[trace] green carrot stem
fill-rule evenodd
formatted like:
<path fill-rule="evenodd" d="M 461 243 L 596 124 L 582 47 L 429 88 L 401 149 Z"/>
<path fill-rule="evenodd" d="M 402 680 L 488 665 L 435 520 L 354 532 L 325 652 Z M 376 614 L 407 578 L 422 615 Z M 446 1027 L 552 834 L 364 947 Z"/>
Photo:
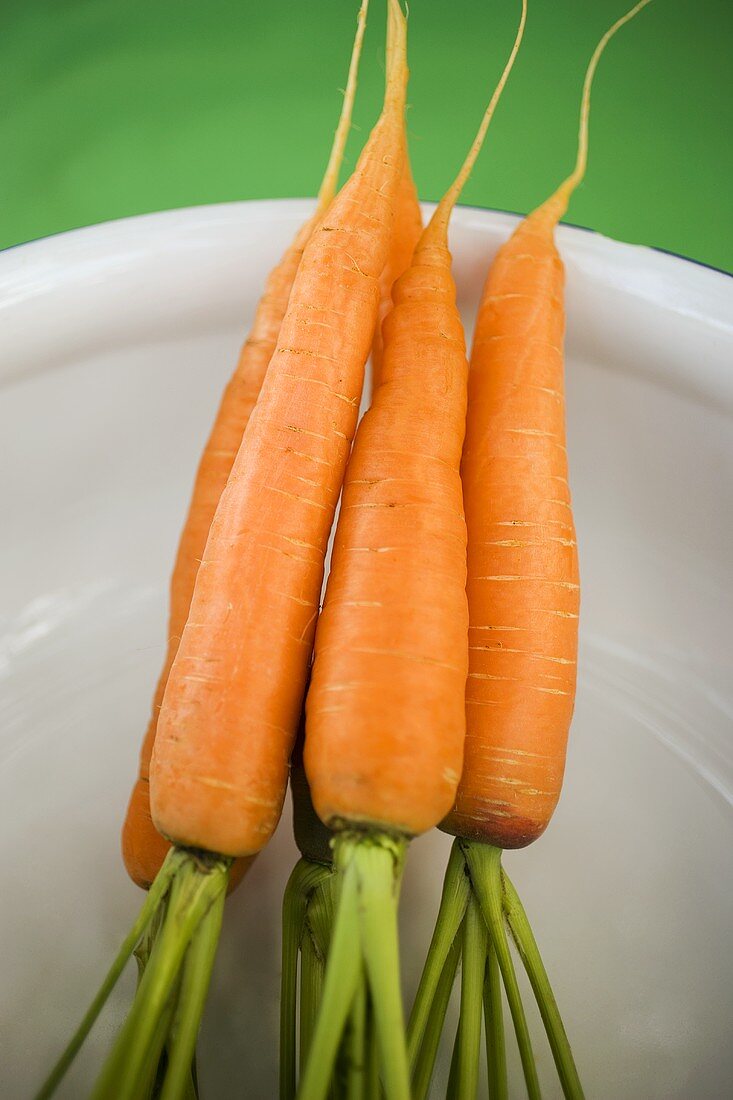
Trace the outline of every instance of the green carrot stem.
<path fill-rule="evenodd" d="M 379 1072 L 379 1054 L 376 1028 L 372 1008 L 367 998 L 366 1041 L 365 1062 L 366 1066 L 365 1077 L 365 1100 L 381 1100 L 382 1094 Z"/>
<path fill-rule="evenodd" d="M 306 920 L 311 933 L 316 951 L 324 961 L 327 959 L 336 911 L 337 877 L 331 868 L 324 868 L 325 873 L 311 893 L 308 903 Z"/>
<path fill-rule="evenodd" d="M 501 875 L 501 850 L 490 845 L 461 840 L 475 893 L 488 928 L 489 935 L 495 948 L 515 1029 L 529 1100 L 540 1100 L 541 1093 L 526 1019 L 504 925 L 503 902 L 503 889 Z"/>
<path fill-rule="evenodd" d="M 409 1020 L 407 1031 L 408 1053 L 411 1069 L 414 1073 L 425 1030 L 438 985 L 448 956 L 466 911 L 470 892 L 470 885 L 466 872 L 465 858 L 459 845 L 456 841 L 452 847 L 444 881 L 439 911 L 430 946 Z"/>
<path fill-rule="evenodd" d="M 488 1073 L 489 1100 L 508 1100 L 508 1084 L 501 984 L 501 976 L 496 951 L 493 944 L 489 938 L 487 950 L 487 961 L 484 991 L 484 1004 Z"/>
<path fill-rule="evenodd" d="M 280 1100 L 294 1100 L 296 1089 L 296 1031 L 298 954 L 303 933 L 308 899 L 312 890 L 327 872 L 326 867 L 301 858 L 293 869 L 284 893 L 282 916 L 282 955 L 280 1009 Z"/>
<path fill-rule="evenodd" d="M 359 952 L 358 878 L 355 867 L 347 866 L 342 875 L 321 1000 L 321 1007 L 311 1041 L 307 1060 L 300 1078 L 299 1100 L 322 1100 L 326 1096 L 340 1041 L 359 981 L 362 967 Z M 301 981 L 305 980 L 304 964 L 305 954 L 301 948 Z"/>
<path fill-rule="evenodd" d="M 460 1019 L 456 1031 L 452 1051 L 448 1082 L 446 1092 L 446 1100 L 457 1100 L 457 1085 L 459 1068 L 460 1050 L 460 1038 L 461 1024 Z"/>
<path fill-rule="evenodd" d="M 208 858 L 186 853 L 173 878 L 164 923 L 156 941 L 131 1009 L 92 1093 L 92 1100 L 138 1100 L 138 1081 L 153 1041 L 158 1021 L 179 978 L 184 957 L 193 934 L 211 905 L 226 886 L 231 860 Z"/>
<path fill-rule="evenodd" d="M 325 971 L 324 961 L 316 949 L 310 932 L 306 927 L 301 943 L 301 952 L 300 1029 L 299 1033 L 300 1061 L 300 1071 L 302 1076 L 307 1062 L 322 996 Z"/>
<path fill-rule="evenodd" d="M 148 962 L 157 936 L 162 925 L 165 914 L 165 905 L 159 905 L 154 914 L 133 953 L 138 967 L 138 986 L 142 978 L 145 968 Z"/>
<path fill-rule="evenodd" d="M 358 985 L 350 1015 L 346 1048 L 346 1071 L 345 1094 L 346 1100 L 365 1100 L 366 1072 L 366 1040 L 367 992 L 366 984 L 362 981 Z"/>
<path fill-rule="evenodd" d="M 209 986 L 221 929 L 226 891 L 226 878 L 219 879 L 220 889 L 194 933 L 187 951 L 173 1023 L 171 1038 L 167 1048 L 167 1067 L 160 1100 L 184 1100 L 188 1088 L 191 1082 L 191 1069 L 199 1027 Z"/>
<path fill-rule="evenodd" d="M 409 1074 L 400 983 L 397 913 L 397 899 L 402 872 L 406 842 L 379 835 L 340 838 L 336 841 L 336 854 L 349 859 L 357 871 L 359 888 L 359 913 L 362 950 L 377 1030 L 386 1100 L 410 1100 Z"/>
<path fill-rule="evenodd" d="M 141 1098 L 149 1097 L 153 1100 L 159 1100 L 167 1061 L 165 1051 L 166 1040 L 169 1034 L 177 998 L 177 990 L 173 990 L 166 1005 L 157 1022 L 148 1054 L 140 1073 L 138 1085 L 138 1093 Z"/>
<path fill-rule="evenodd" d="M 533 989 L 548 1038 L 564 1095 L 569 1100 L 583 1100 L 584 1094 L 569 1042 L 555 998 L 528 919 L 517 892 L 506 873 L 502 872 L 504 908 L 511 933 L 525 967 Z"/>
<path fill-rule="evenodd" d="M 455 1094 L 458 1100 L 475 1100 L 478 1089 L 482 1031 L 483 1005 L 483 992 L 486 967 L 488 936 L 487 928 L 475 898 L 469 900 L 463 928 L 463 944 L 458 1057 L 458 1064 Z"/>
<path fill-rule="evenodd" d="M 416 1060 L 412 1080 L 413 1100 L 426 1100 L 442 1035 L 448 1006 L 453 988 L 462 947 L 463 935 L 455 935 L 438 982 L 432 1002 L 419 1053 Z"/>
<path fill-rule="evenodd" d="M 136 946 L 156 914 L 170 887 L 171 881 L 181 863 L 182 854 L 173 848 L 168 854 L 160 871 L 152 885 L 137 917 L 107 973 L 98 991 L 70 1041 L 37 1094 L 34 1100 L 49 1100 L 65 1075 L 103 1008 Z"/>

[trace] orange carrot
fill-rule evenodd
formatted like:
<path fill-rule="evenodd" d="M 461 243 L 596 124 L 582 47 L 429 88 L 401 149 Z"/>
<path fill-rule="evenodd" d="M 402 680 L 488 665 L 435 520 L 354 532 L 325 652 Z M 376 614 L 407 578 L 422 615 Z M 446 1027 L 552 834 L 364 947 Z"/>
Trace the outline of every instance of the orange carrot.
<path fill-rule="evenodd" d="M 318 624 L 312 681 L 307 700 L 305 763 L 316 810 L 326 825 L 365 823 L 411 837 L 438 823 L 452 802 L 461 771 L 465 727 L 464 694 L 467 670 L 466 537 L 459 467 L 465 427 L 467 366 L 463 329 L 456 303 L 448 240 L 449 216 L 471 171 L 520 44 L 523 22 L 511 55 L 464 164 L 421 235 L 410 264 L 393 288 L 394 307 L 385 319 L 383 380 L 359 427 L 347 473 L 323 610 Z"/>
<path fill-rule="evenodd" d="M 170 609 L 167 653 L 154 695 L 152 711 L 140 754 L 139 774 L 131 795 L 122 834 L 123 860 L 132 880 L 147 889 L 158 872 L 171 845 L 154 827 L 150 811 L 149 780 L 150 761 L 164 692 L 188 616 L 197 575 L 214 513 L 228 478 L 275 347 L 304 248 L 316 224 L 325 213 L 334 196 L 350 126 L 369 0 L 363 0 L 359 12 L 347 83 L 341 113 L 314 214 L 306 222 L 267 279 L 264 293 L 257 307 L 251 331 L 241 351 L 237 367 L 226 388 L 196 474 L 192 498 L 180 541 L 170 586 Z M 230 888 L 240 879 L 244 869 L 234 868 L 230 876 Z"/>
<path fill-rule="evenodd" d="M 401 122 L 406 92 L 405 27 L 397 0 L 390 0 L 390 14 L 400 31 L 389 52 L 385 107 L 351 176 L 306 244 L 270 366 L 212 523 L 196 582 L 189 617 L 169 677 L 160 714 L 151 767 L 151 803 L 154 823 L 162 834 L 179 844 L 232 856 L 254 854 L 266 844 L 279 818 L 286 785 L 288 760 L 298 722 L 316 620 L 326 546 L 355 427 L 365 364 L 373 337 L 379 303 L 379 277 L 387 259 L 403 153 Z"/>
<path fill-rule="evenodd" d="M 563 264 L 554 243 L 554 230 L 586 170 L 591 83 L 601 54 L 614 33 L 650 0 L 642 0 L 603 36 L 588 67 L 583 93 L 577 161 L 572 173 L 548 200 L 522 222 L 496 256 L 488 277 L 477 319 L 469 380 L 469 408 L 462 471 L 469 538 L 467 587 L 470 613 L 465 766 L 454 810 L 443 827 L 458 835 L 511 849 L 526 846 L 544 832 L 559 798 L 575 692 L 579 601 L 578 559 L 569 488 L 565 429 Z"/>
<path fill-rule="evenodd" d="M 372 373 L 371 378 L 372 394 L 376 393 L 381 381 L 383 350 L 382 324 L 392 307 L 392 292 L 395 282 L 408 268 L 422 231 L 422 216 L 417 191 L 412 174 L 407 146 L 407 139 L 405 134 L 405 157 L 396 206 L 395 226 L 389 258 L 381 277 L 380 286 L 381 297 L 379 318 L 372 350 Z"/>
<path fill-rule="evenodd" d="M 306 703 L 305 765 L 314 806 L 323 823 L 335 829 L 334 856 L 338 900 L 319 1015 L 299 1095 L 302 1100 L 322 1100 L 351 1005 L 371 1001 L 386 1100 L 406 1100 L 410 1092 L 400 994 L 396 909 L 397 891 L 407 840 L 437 824 L 453 802 L 461 770 L 465 727 L 465 687 L 467 671 L 466 533 L 459 471 L 465 424 L 468 363 L 448 248 L 449 217 L 476 159 L 522 38 L 525 13 L 509 60 L 466 159 L 417 243 L 410 265 L 393 287 L 394 306 L 385 319 L 382 381 L 359 427 L 347 471 L 323 610 L 318 623 L 311 683 Z"/>
<path fill-rule="evenodd" d="M 549 980 L 521 902 L 502 865 L 502 849 L 523 847 L 545 829 L 560 792 L 575 687 L 579 587 L 577 553 L 567 477 L 562 346 L 564 334 L 563 267 L 553 239 L 554 230 L 586 168 L 590 88 L 599 57 L 612 35 L 650 1 L 642 0 L 606 33 L 592 56 L 583 88 L 578 155 L 574 170 L 549 199 L 523 221 L 497 255 L 487 281 L 478 316 L 469 375 L 467 430 L 462 463 L 468 542 L 469 666 L 465 759 L 455 807 L 440 827 L 457 835 L 448 864 L 437 922 L 408 1027 L 408 1047 L 416 1094 L 422 1100 L 428 1086 L 456 966 L 456 951 L 461 954 L 461 1003 L 452 1070 L 455 1095 L 475 1096 L 480 1056 L 481 1017 L 485 1014 L 490 1095 L 508 1095 L 504 1034 L 502 981 L 514 1026 L 529 1100 L 540 1100 L 540 1087 L 527 1021 L 507 935 L 508 924 L 536 998 L 566 1100 L 583 1100 L 583 1089 Z"/>

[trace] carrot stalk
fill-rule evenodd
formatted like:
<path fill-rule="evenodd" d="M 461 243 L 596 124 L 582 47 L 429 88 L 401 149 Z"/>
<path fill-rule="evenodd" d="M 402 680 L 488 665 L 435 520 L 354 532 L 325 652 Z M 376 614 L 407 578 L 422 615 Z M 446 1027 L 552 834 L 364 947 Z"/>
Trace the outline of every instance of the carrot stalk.
<path fill-rule="evenodd" d="M 453 1043 L 446 1094 L 446 1100 L 458 1100 L 456 1095 L 459 1065 L 460 1040 L 461 1026 L 459 1018 Z"/>
<path fill-rule="evenodd" d="M 167 1000 L 164 1010 L 157 1021 L 152 1040 L 144 1065 L 141 1071 L 137 1090 L 140 1097 L 149 1097 L 153 1100 L 159 1100 L 161 1083 L 164 1076 L 166 1064 L 166 1041 L 174 1015 L 178 997 L 180 983 L 179 981 Z M 191 1080 L 189 1075 L 189 1085 Z"/>
<path fill-rule="evenodd" d="M 414 1072 L 417 1059 L 426 1038 L 425 1031 L 436 995 L 438 986 L 443 977 L 447 960 L 464 918 L 470 895 L 470 886 L 465 867 L 465 860 L 460 850 L 454 845 L 451 852 L 444 880 L 439 913 L 407 1028 L 407 1047 L 410 1064 Z"/>
<path fill-rule="evenodd" d="M 509 928 L 531 983 L 545 1028 L 565 1097 L 574 1100 L 582 1100 L 583 1092 L 575 1063 L 559 1010 L 532 930 L 519 896 L 505 871 L 502 871 L 503 893 L 503 904 Z"/>
<path fill-rule="evenodd" d="M 404 1023 L 401 997 L 397 921 L 397 902 L 406 842 L 377 834 L 366 844 L 361 837 L 354 839 L 347 834 L 340 837 L 337 843 L 341 859 L 351 859 L 358 870 L 360 890 L 361 945 L 371 996 L 374 1005 L 385 1090 L 388 1100 L 410 1099 L 409 1074 L 404 1035 Z"/>
<path fill-rule="evenodd" d="M 501 985 L 501 976 L 496 951 L 493 944 L 489 938 L 487 950 L 486 973 L 484 988 L 484 1005 L 488 1074 L 489 1100 L 508 1100 L 508 1085 Z"/>
<path fill-rule="evenodd" d="M 517 1039 L 529 1100 L 540 1100 L 540 1090 L 528 1027 L 504 925 L 502 880 L 501 875 L 501 850 L 490 845 L 465 841 L 456 841 L 463 850 L 476 897 L 487 925 L 502 976 Z"/>
<path fill-rule="evenodd" d="M 305 1062 L 302 1066 L 299 1100 L 322 1100 L 326 1096 L 342 1033 L 360 980 L 361 960 L 352 947 L 359 937 L 358 891 L 359 885 L 356 870 L 352 864 L 340 876 L 338 905 L 329 948 L 329 961 L 325 976 L 321 1008 Z"/>
<path fill-rule="evenodd" d="M 70 1041 L 37 1094 L 34 1100 L 47 1100 L 51 1097 L 63 1078 L 97 1019 L 124 969 L 127 962 L 159 913 L 174 877 L 184 858 L 181 852 L 172 849 L 166 857 L 162 868 L 151 888 L 139 913 L 101 985 Z"/>
<path fill-rule="evenodd" d="M 358 985 L 351 1011 L 348 1029 L 348 1035 L 345 1049 L 346 1067 L 345 1100 L 365 1100 L 365 1079 L 367 1049 L 366 1045 L 367 985 L 362 981 Z"/>
<path fill-rule="evenodd" d="M 308 935 L 305 924 L 309 897 L 315 888 L 329 872 L 325 867 L 302 858 L 296 865 L 288 880 L 283 899 L 280 1014 L 280 1100 L 292 1100 L 296 1090 L 296 1031 L 298 984 L 298 957 L 303 937 Z"/>
<path fill-rule="evenodd" d="M 438 979 L 429 1009 L 421 1046 L 414 1062 L 412 1081 L 413 1100 L 424 1100 L 428 1092 L 443 1030 L 447 1011 L 461 955 L 462 935 L 456 934 L 450 947 Z"/>
<path fill-rule="evenodd" d="M 478 1088 L 483 1008 L 483 996 L 488 938 L 486 926 L 475 898 L 471 897 L 467 908 L 463 930 L 460 1020 L 456 1090 L 457 1100 L 475 1100 Z"/>
<path fill-rule="evenodd" d="M 368 1012 L 366 1030 L 366 1061 L 364 1091 L 364 1100 L 382 1100 L 382 1091 L 379 1070 L 379 1054 L 375 1020 L 372 1007 L 368 1003 Z"/>
<path fill-rule="evenodd" d="M 229 870 L 232 861 L 185 854 L 172 881 L 165 919 L 145 970 L 130 1011 L 92 1092 L 93 1100 L 135 1100 L 139 1093 L 139 1080 L 153 1044 L 157 1026 L 178 981 L 184 957 L 194 935 L 209 909 L 226 889 Z"/>
<path fill-rule="evenodd" d="M 301 946 L 301 981 L 299 1037 L 301 1072 L 310 1050 L 314 1028 L 321 1000 L 324 980 L 324 962 L 317 952 L 310 932 L 306 928 Z"/>
<path fill-rule="evenodd" d="M 198 1031 L 209 985 L 222 922 L 225 894 L 223 889 L 212 903 L 196 931 L 188 948 L 172 1028 L 171 1038 L 167 1046 L 167 1067 L 160 1100 L 182 1100 L 191 1079 L 191 1069 Z"/>

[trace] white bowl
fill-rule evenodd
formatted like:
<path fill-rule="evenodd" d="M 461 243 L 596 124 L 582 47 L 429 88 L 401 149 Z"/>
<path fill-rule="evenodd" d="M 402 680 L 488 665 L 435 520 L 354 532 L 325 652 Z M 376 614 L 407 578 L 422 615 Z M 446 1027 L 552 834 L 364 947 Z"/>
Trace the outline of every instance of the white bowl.
<path fill-rule="evenodd" d="M 35 242 L 0 255 L 2 567 L 0 830 L 2 881 L 2 1096 L 28 1097 L 67 1039 L 142 900 L 120 864 L 118 833 L 163 649 L 167 579 L 196 461 L 267 272 L 313 204 L 300 200 L 205 207 L 124 220 Z M 733 706 L 732 646 L 733 282 L 723 275 L 666 255 L 563 227 L 558 238 L 568 269 L 568 412 L 571 465 L 584 586 L 580 683 L 564 797 L 548 834 L 533 847 L 505 858 L 536 927 L 590 1098 L 664 1100 L 733 1096 L 731 1009 Z M 204 1097 L 275 1097 L 280 898 L 295 854 L 287 814 L 272 844 L 227 907 L 224 936 L 199 1048 Z M 411 994 L 434 919 L 448 840 L 437 834 L 414 843 L 408 864 L 403 915 L 406 991 Z M 455 211 L 452 234 L 460 303 L 470 323 L 490 259 L 516 221 L 510 215 L 465 208 Z M 80 1097 L 120 1020 L 134 983 L 130 971 L 59 1095 Z M 534 1012 L 539 1062 L 548 1098 L 559 1094 Z M 524 1095 L 515 1060 L 512 1097 Z"/>

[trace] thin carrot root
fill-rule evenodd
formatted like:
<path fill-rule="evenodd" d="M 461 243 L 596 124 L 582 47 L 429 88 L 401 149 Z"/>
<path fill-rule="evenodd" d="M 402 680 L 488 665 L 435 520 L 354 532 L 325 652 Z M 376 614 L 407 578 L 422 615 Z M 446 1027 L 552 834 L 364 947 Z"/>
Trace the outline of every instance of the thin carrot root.
<path fill-rule="evenodd" d="M 541 1097 L 530 1036 L 507 938 L 507 926 L 529 976 L 551 1048 L 564 1096 L 569 1100 L 583 1100 L 583 1091 L 559 1010 L 527 918 L 516 891 L 501 866 L 501 850 L 490 845 L 456 839 L 448 867 L 438 919 L 408 1027 L 408 1042 L 413 1098 L 423 1100 L 427 1095 L 459 956 L 462 962 L 460 1015 L 447 1094 L 469 1099 L 477 1095 L 482 1016 L 485 1024 L 490 1100 L 506 1100 L 508 1092 L 501 984 L 506 993 L 521 1058 L 529 1100 Z"/>
<path fill-rule="evenodd" d="M 378 1095 L 380 1077 L 386 1100 L 410 1100 L 409 1072 L 400 992 L 397 935 L 397 901 L 407 841 L 379 833 L 339 832 L 334 843 L 334 873 L 335 909 L 328 921 L 331 931 L 321 1003 L 298 1093 L 299 1100 L 325 1100 L 341 1048 L 346 1061 L 345 1084 L 357 1095 Z M 375 1072 L 372 1041 L 375 1032 L 379 1073 Z M 351 1062 L 356 1052 L 358 1067 Z"/>

